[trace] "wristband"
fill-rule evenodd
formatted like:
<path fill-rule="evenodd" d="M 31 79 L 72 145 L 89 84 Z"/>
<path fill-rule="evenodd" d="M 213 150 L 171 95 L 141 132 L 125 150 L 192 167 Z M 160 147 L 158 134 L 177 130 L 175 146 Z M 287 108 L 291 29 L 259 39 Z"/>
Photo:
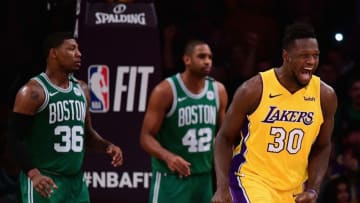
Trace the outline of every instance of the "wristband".
<path fill-rule="evenodd" d="M 17 163 L 23 171 L 27 174 L 29 170 L 35 168 L 35 167 L 32 161 L 30 150 L 25 141 L 26 137 L 31 136 L 31 127 L 34 119 L 34 115 L 28 115 L 20 113 L 13 112 L 9 118 L 9 123 L 7 139 L 7 149 L 10 155 L 15 159 Z"/>
<path fill-rule="evenodd" d="M 318 193 L 315 189 L 309 188 L 311 189 L 308 189 L 305 191 L 311 193 L 315 195 L 315 199 L 319 198 L 318 197 Z"/>

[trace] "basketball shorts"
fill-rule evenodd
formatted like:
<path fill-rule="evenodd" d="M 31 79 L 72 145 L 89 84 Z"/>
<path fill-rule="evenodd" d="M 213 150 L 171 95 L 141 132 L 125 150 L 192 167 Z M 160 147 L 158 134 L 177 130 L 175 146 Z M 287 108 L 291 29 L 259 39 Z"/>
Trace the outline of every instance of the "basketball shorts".
<path fill-rule="evenodd" d="M 270 186 L 256 177 L 245 176 L 238 176 L 234 174 L 230 176 L 230 189 L 233 200 L 233 203 L 270 203 L 268 202 L 275 203 L 295 203 L 295 194 L 301 193 L 303 188 L 302 185 L 295 189 L 291 190 L 278 190 Z"/>
<path fill-rule="evenodd" d="M 191 175 L 191 176 L 183 178 L 173 174 L 169 174 L 153 171 L 151 181 L 150 194 L 149 203 L 210 203 L 213 193 L 213 187 L 212 176 L 211 172 L 207 173 Z"/>
<path fill-rule="evenodd" d="M 44 197 L 39 194 L 35 189 L 31 180 L 22 171 L 20 174 L 20 179 L 19 177 L 20 182 L 22 203 L 65 203 L 63 202 L 70 203 L 90 203 L 90 199 L 88 189 L 82 173 L 72 176 L 68 176 L 56 175 L 52 173 L 47 173 L 42 171 L 42 174 L 50 177 L 54 181 L 58 188 L 53 190 L 53 192 L 50 197 Z"/>

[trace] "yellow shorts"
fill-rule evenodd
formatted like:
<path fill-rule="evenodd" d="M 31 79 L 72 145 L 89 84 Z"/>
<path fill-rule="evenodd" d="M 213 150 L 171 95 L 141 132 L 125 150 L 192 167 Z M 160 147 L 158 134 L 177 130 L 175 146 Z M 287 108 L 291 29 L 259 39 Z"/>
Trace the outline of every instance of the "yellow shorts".
<path fill-rule="evenodd" d="M 303 187 L 301 184 L 298 188 L 291 190 L 278 190 L 255 177 L 245 176 L 241 177 L 234 175 L 230 179 L 230 187 L 233 200 L 234 203 L 295 203 L 295 199 L 294 195 L 299 193 L 303 191 Z"/>

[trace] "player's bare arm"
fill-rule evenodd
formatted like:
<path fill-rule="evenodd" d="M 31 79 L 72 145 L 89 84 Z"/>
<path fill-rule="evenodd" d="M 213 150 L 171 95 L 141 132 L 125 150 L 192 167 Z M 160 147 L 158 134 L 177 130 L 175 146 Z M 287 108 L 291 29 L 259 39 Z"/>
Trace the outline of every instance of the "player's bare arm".
<path fill-rule="evenodd" d="M 166 113 L 170 108 L 172 104 L 174 98 L 172 93 L 170 84 L 166 81 L 162 81 L 160 84 L 155 87 L 150 96 L 147 110 L 145 114 L 142 129 L 141 128 L 140 143 L 141 147 L 147 152 L 153 156 L 162 160 L 167 164 L 168 168 L 172 171 L 179 173 L 180 176 L 186 176 L 190 175 L 190 163 L 173 153 L 161 146 L 161 144 L 157 141 L 156 136 L 159 131 Z"/>
<path fill-rule="evenodd" d="M 331 87 L 326 84 L 322 82 L 321 85 L 321 106 L 322 108 L 324 121 L 320 129 L 320 131 L 316 141 L 313 145 L 309 160 L 308 172 L 309 176 L 307 184 L 304 195 L 308 196 L 310 198 L 302 198 L 299 196 L 296 201 L 298 203 L 309 202 L 302 199 L 316 199 L 319 192 L 321 183 L 325 175 L 328 165 L 331 149 L 331 137 L 333 129 L 334 123 L 334 117 L 337 107 L 337 97 L 335 91 Z M 308 190 L 313 190 L 317 192 L 314 195 L 306 191 Z"/>
<path fill-rule="evenodd" d="M 38 192 L 44 197 L 49 197 L 53 191 L 57 186 L 52 179 L 46 176 L 42 175 L 40 171 L 32 165 L 30 154 L 27 148 L 23 143 L 24 138 L 28 135 L 29 126 L 31 125 L 33 117 L 38 109 L 43 103 L 45 99 L 45 94 L 41 86 L 35 80 L 31 80 L 22 87 L 21 87 L 16 96 L 13 110 L 14 114 L 12 119 L 9 128 L 11 139 L 8 141 L 13 143 L 9 145 L 11 145 L 16 151 L 17 157 L 22 168 L 26 172 L 28 176 L 32 181 L 35 189 Z"/>
<path fill-rule="evenodd" d="M 228 95 L 226 89 L 222 83 L 218 82 L 216 82 L 217 87 L 219 96 L 219 104 L 220 102 L 219 110 L 218 127 L 219 129 L 222 124 L 225 117 L 226 110 L 228 103 Z"/>
<path fill-rule="evenodd" d="M 110 155 L 112 159 L 111 164 L 115 167 L 121 166 L 123 163 L 123 159 L 122 150 L 117 146 L 99 135 L 92 125 L 91 114 L 89 110 L 89 105 L 88 105 L 86 111 L 85 123 L 86 147 L 91 150 L 95 152 L 104 153 L 106 153 Z M 90 93 L 88 85 L 83 81 L 79 80 L 80 85 L 84 92 L 88 104 L 90 103 Z"/>
<path fill-rule="evenodd" d="M 34 115 L 39 107 L 42 105 L 45 99 L 45 95 L 43 90 L 41 86 L 36 81 L 32 80 L 30 80 L 27 84 L 22 87 L 21 88 L 17 93 L 15 100 L 13 111 L 17 113 L 19 113 L 27 115 Z"/>
<path fill-rule="evenodd" d="M 240 135 L 240 131 L 243 124 L 246 118 L 246 115 L 254 111 L 259 103 L 261 97 L 262 89 L 262 82 L 260 77 L 261 76 L 257 75 L 242 84 L 237 90 L 226 114 L 223 124 L 220 129 L 218 135 L 216 136 L 214 157 L 215 159 L 215 166 L 217 181 L 217 190 L 213 197 L 212 202 L 215 203 L 231 202 L 231 198 L 229 190 L 228 174 L 232 156 L 233 150 L 233 145 Z"/>

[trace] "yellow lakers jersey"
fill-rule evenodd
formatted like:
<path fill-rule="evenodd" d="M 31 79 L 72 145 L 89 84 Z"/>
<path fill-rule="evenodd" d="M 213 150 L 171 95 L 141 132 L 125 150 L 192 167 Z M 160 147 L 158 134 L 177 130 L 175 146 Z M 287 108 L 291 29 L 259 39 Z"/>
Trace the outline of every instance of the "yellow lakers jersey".
<path fill-rule="evenodd" d="M 274 69 L 270 70 L 260 73 L 263 83 L 263 87 L 261 100 L 256 110 L 246 118 L 248 122 L 243 126 L 242 133 L 242 139 L 239 145 L 235 148 L 231 170 L 241 176 L 250 176 L 258 178 L 273 187 L 280 190 L 287 190 L 299 187 L 307 178 L 308 157 L 312 145 L 316 139 L 323 121 L 323 118 L 320 101 L 320 80 L 317 76 L 313 76 L 308 85 L 293 93 L 291 93 L 278 82 Z"/>

